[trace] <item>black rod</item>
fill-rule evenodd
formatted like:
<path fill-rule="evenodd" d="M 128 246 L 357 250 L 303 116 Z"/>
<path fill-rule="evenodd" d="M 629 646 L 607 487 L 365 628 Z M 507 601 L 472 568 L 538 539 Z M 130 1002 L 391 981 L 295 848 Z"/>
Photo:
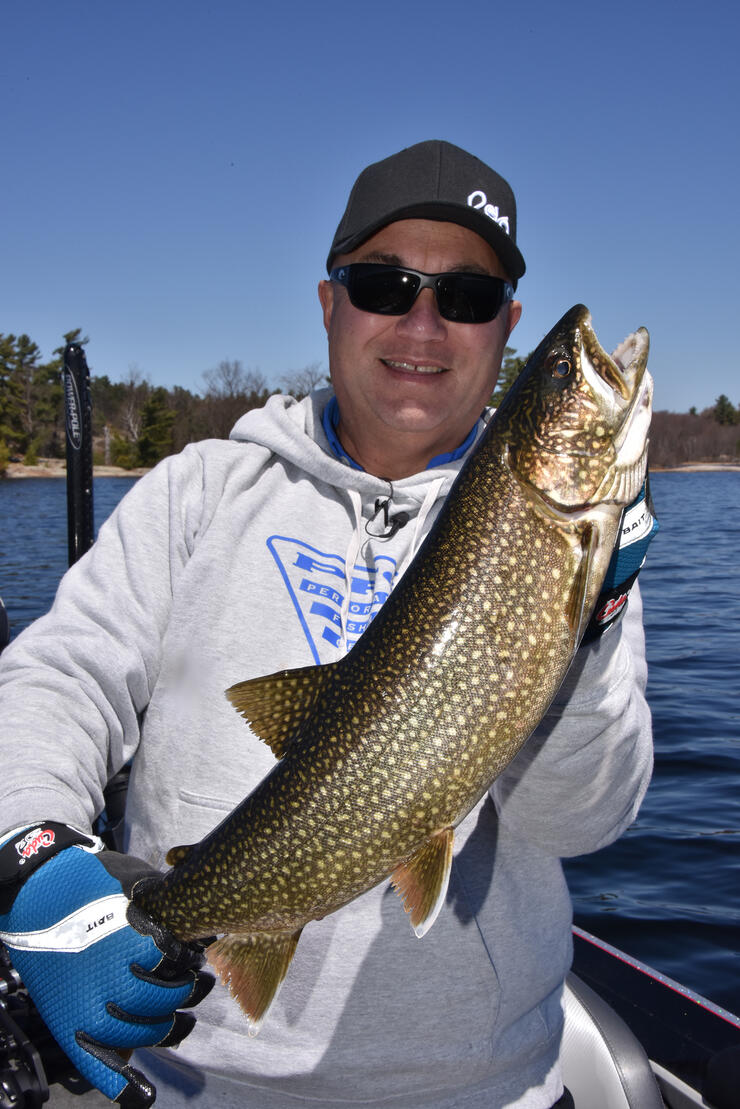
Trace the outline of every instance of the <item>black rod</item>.
<path fill-rule="evenodd" d="M 71 567 L 92 546 L 94 539 L 92 432 L 90 385 L 90 376 L 83 347 L 78 343 L 73 342 L 66 345 L 64 353 L 65 419 L 66 427 L 67 498 L 68 520 L 68 562 Z"/>

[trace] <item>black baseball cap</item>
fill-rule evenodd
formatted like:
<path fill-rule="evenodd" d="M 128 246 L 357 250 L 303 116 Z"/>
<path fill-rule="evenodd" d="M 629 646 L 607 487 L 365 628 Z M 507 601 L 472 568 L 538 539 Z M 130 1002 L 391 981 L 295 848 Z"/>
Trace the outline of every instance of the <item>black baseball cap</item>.
<path fill-rule="evenodd" d="M 351 191 L 347 206 L 336 232 L 327 261 L 327 271 L 331 270 L 336 256 L 353 250 L 386 225 L 401 219 L 419 218 L 456 223 L 475 232 L 491 245 L 515 285 L 525 271 L 525 262 L 516 245 L 516 205 L 513 191 L 504 178 L 468 152 L 446 141 L 430 140 L 416 144 L 369 166 L 359 175 Z"/>

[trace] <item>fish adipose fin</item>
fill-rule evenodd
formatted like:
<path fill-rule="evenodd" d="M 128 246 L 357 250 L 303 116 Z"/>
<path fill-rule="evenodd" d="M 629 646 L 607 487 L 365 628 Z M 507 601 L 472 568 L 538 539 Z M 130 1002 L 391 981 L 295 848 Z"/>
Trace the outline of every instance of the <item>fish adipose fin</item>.
<path fill-rule="evenodd" d="M 256 933 L 252 935 L 227 934 L 207 948 L 208 959 L 249 1019 L 249 1035 L 256 1035 L 270 1007 L 287 972 L 301 934 L 301 929 L 295 932 Z"/>
<path fill-rule="evenodd" d="M 238 683 L 226 690 L 226 697 L 250 725 L 255 734 L 269 746 L 277 758 L 282 758 L 289 746 L 291 740 L 311 713 L 320 693 L 324 689 L 334 670 L 336 663 L 331 663 L 320 666 L 312 666 L 284 671 Z"/>
<path fill-rule="evenodd" d="M 395 868 L 391 876 L 391 883 L 403 900 L 405 911 L 411 914 L 411 923 L 418 938 L 422 938 L 433 924 L 445 900 L 453 855 L 454 833 L 453 828 L 446 828 L 429 839 L 404 863 Z"/>
<path fill-rule="evenodd" d="M 190 845 L 181 845 L 170 848 L 166 855 L 165 860 L 169 866 L 174 866 L 186 860 L 197 844 Z"/>

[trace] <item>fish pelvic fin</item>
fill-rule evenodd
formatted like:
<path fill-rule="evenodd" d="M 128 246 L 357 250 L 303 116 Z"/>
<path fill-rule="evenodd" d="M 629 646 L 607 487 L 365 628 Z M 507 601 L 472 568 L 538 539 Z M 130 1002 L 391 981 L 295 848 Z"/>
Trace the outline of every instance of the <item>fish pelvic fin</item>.
<path fill-rule="evenodd" d="M 422 938 L 433 924 L 445 900 L 451 868 L 454 842 L 454 829 L 449 827 L 431 836 L 407 861 L 395 868 L 391 875 L 391 884 L 402 899 L 405 911 L 410 914 L 412 926 L 417 937 Z"/>
<path fill-rule="evenodd" d="M 330 663 L 319 666 L 311 666 L 278 672 L 274 674 L 237 683 L 226 690 L 226 697 L 250 725 L 255 734 L 268 745 L 277 758 L 282 758 L 294 737 L 310 714 L 321 692 L 327 684 L 337 663 Z"/>
<path fill-rule="evenodd" d="M 256 1035 L 284 979 L 293 956 L 301 933 L 301 929 L 294 932 L 253 933 L 248 935 L 228 934 L 207 947 L 207 958 L 242 1009 L 248 1019 L 248 1031 L 250 1036 Z"/>
<path fill-rule="evenodd" d="M 566 613 L 567 621 L 573 635 L 575 644 L 577 644 L 585 630 L 590 614 L 587 610 L 586 604 L 594 571 L 595 554 L 599 539 L 598 525 L 588 522 L 580 533 L 580 549 L 581 557 L 568 599 Z"/>

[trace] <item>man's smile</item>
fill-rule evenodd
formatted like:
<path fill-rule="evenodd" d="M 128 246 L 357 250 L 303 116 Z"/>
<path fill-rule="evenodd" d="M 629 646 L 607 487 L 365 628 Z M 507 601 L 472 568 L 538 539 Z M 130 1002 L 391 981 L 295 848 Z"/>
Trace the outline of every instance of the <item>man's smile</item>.
<path fill-rule="evenodd" d="M 420 364 L 409 362 L 390 359 L 381 359 L 383 364 L 393 369 L 399 370 L 406 373 L 425 375 L 431 375 L 440 374 L 446 372 L 448 367 L 430 364 Z"/>

